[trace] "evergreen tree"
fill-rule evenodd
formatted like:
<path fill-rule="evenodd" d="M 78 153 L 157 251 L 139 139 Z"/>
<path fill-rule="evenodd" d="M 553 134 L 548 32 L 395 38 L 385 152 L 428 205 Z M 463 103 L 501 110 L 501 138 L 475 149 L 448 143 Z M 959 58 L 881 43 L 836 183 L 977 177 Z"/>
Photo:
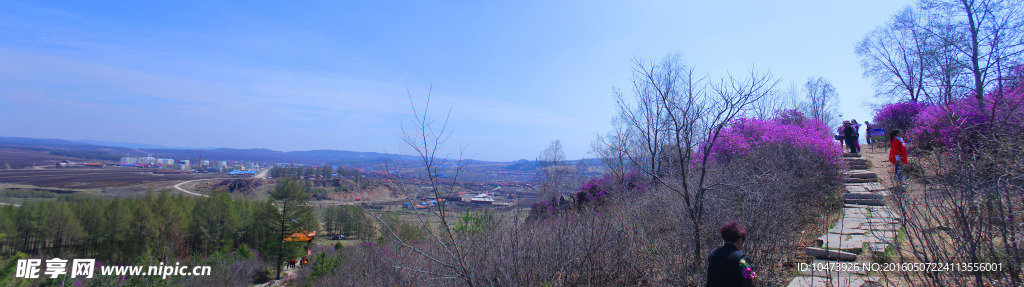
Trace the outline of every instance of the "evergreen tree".
<path fill-rule="evenodd" d="M 79 222 L 83 231 L 81 242 L 74 251 L 74 254 L 84 257 L 97 257 L 97 252 L 100 247 L 99 245 L 103 237 L 101 233 L 106 231 L 108 226 L 104 212 L 109 202 L 108 200 L 88 199 L 69 204 L 72 211 Z"/>
<path fill-rule="evenodd" d="M 196 199 L 195 205 L 192 211 L 193 224 L 191 229 L 196 248 L 204 254 L 227 247 L 233 249 L 234 235 L 238 226 L 239 217 L 231 205 L 232 202 L 229 194 L 222 192 L 215 192 L 207 198 Z"/>
<path fill-rule="evenodd" d="M 313 210 L 308 201 L 310 197 L 308 193 L 304 191 L 303 186 L 297 181 L 286 179 L 279 182 L 271 195 L 275 209 L 265 209 L 262 217 L 268 225 L 272 226 L 272 242 L 275 246 L 272 250 L 277 268 L 276 278 L 280 279 L 281 266 L 287 257 L 296 255 L 296 246 L 287 244 L 284 240 L 293 233 L 301 231 L 315 231 L 318 226 Z"/>
<path fill-rule="evenodd" d="M 127 242 L 131 231 L 131 226 L 134 221 L 132 215 L 132 211 L 127 200 L 119 198 L 115 198 L 110 203 L 104 214 L 106 227 L 97 231 L 103 243 L 100 252 L 100 259 L 116 260 L 121 260 L 125 259 Z"/>
<path fill-rule="evenodd" d="M 129 229 L 129 236 L 125 247 L 129 254 L 138 255 L 149 255 L 154 241 L 158 236 L 159 228 L 157 227 L 158 222 L 154 215 L 150 209 L 150 204 L 153 193 L 147 193 L 142 200 L 135 202 L 134 206 L 132 219 Z"/>
<path fill-rule="evenodd" d="M 187 201 L 181 199 L 180 195 L 173 199 L 167 191 L 163 191 L 149 203 L 156 223 L 156 227 L 155 240 L 153 246 L 155 249 L 157 257 L 166 259 L 173 258 L 177 250 L 175 248 L 181 245 L 186 233 L 186 221 L 183 203 Z"/>
<path fill-rule="evenodd" d="M 41 243 L 41 215 L 36 203 L 25 202 L 18 210 L 14 223 L 17 231 L 16 242 L 21 242 L 16 249 L 28 252 L 33 252 L 40 255 L 42 246 Z"/>
<path fill-rule="evenodd" d="M 47 201 L 44 206 L 47 211 L 45 215 L 43 223 L 46 228 L 42 229 L 53 245 L 55 251 L 54 255 L 58 257 L 65 257 L 62 252 L 65 244 L 74 242 L 82 237 L 84 233 L 77 219 L 71 211 L 67 203 L 61 202 Z"/>
<path fill-rule="evenodd" d="M 6 253 L 10 247 L 9 244 L 13 235 L 16 234 L 14 227 L 14 223 L 12 219 L 15 217 L 15 211 L 12 206 L 6 205 L 0 207 L 0 254 L 6 254 Z"/>

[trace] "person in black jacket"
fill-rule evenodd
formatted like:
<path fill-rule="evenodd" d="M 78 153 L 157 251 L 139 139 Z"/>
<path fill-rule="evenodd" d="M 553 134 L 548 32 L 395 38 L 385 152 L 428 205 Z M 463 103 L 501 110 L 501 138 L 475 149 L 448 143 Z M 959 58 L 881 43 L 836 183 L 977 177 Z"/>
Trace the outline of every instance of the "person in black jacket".
<path fill-rule="evenodd" d="M 857 141 L 858 139 L 856 130 L 849 121 L 844 121 L 844 134 L 847 146 L 850 150 L 850 153 L 859 153 L 859 150 L 857 150 L 857 145 L 858 147 Z"/>
<path fill-rule="evenodd" d="M 721 227 L 719 231 L 722 238 L 726 243 L 722 246 L 712 251 L 708 258 L 707 287 L 720 287 L 753 286 L 753 281 L 756 277 L 746 256 L 742 251 L 746 236 L 746 231 L 738 222 L 730 222 Z"/>
<path fill-rule="evenodd" d="M 872 143 L 871 134 L 872 125 L 867 121 L 865 121 L 864 124 L 866 132 L 865 134 L 867 135 L 866 139 L 866 143 L 870 145 Z"/>

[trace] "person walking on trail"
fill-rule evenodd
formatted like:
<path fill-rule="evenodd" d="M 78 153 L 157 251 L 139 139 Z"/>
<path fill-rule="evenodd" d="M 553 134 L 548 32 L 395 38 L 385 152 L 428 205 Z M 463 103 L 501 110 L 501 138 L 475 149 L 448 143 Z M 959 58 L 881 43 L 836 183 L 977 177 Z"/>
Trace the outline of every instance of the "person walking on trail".
<path fill-rule="evenodd" d="M 890 137 L 891 146 L 889 154 L 889 161 L 894 164 L 894 170 L 898 183 L 902 185 L 903 179 L 901 174 L 903 167 L 907 162 L 907 151 L 902 130 L 896 129 L 890 133 Z"/>
<path fill-rule="evenodd" d="M 723 246 L 717 248 L 711 252 L 708 258 L 708 266 L 706 287 L 716 287 L 753 286 L 753 282 L 756 276 L 746 255 L 742 251 L 746 237 L 746 230 L 738 223 L 734 221 L 726 224 L 721 227 L 719 231 L 722 238 L 725 242 Z"/>
<path fill-rule="evenodd" d="M 840 125 L 836 130 L 837 134 L 834 138 L 840 142 L 841 151 L 844 147 L 845 143 L 844 129 L 844 125 Z"/>
<path fill-rule="evenodd" d="M 866 143 L 870 145 L 872 142 L 871 133 L 872 127 L 870 123 L 871 122 L 865 121 L 864 124 L 866 132 L 867 137 L 866 138 Z"/>
<path fill-rule="evenodd" d="M 857 153 L 859 152 L 856 147 L 856 139 L 857 141 L 856 134 L 855 130 L 849 121 L 844 121 L 844 135 L 846 144 L 851 153 Z"/>
<path fill-rule="evenodd" d="M 859 137 L 861 124 L 860 124 L 854 119 L 851 120 L 851 125 L 855 130 L 854 135 L 854 139 L 853 143 L 857 153 L 860 153 L 861 151 L 859 143 Z"/>

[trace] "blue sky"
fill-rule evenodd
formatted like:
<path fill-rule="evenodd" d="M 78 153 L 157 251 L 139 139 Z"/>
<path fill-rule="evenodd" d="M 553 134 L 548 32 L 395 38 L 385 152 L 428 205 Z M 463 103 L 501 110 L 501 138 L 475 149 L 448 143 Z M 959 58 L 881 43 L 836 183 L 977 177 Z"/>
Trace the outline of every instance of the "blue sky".
<path fill-rule="evenodd" d="M 632 58 L 655 59 L 677 51 L 700 73 L 718 77 L 728 72 L 740 75 L 752 67 L 772 71 L 776 77 L 801 84 L 811 76 L 826 77 L 836 86 L 845 118 L 870 119 L 868 104 L 874 102 L 870 79 L 862 78 L 853 45 L 910 1 L 599 1 L 409 1 L 327 2 L 323 3 L 186 1 L 0 1 L 0 122 L 0 136 L 99 140 L 196 147 L 266 148 L 286 151 L 320 149 L 411 153 L 400 140 L 400 127 L 412 121 L 408 93 L 421 105 L 431 85 L 436 116 L 452 110 L 450 146 L 465 146 L 468 156 L 485 161 L 533 158 L 553 140 L 560 139 L 569 158 L 584 157 L 595 134 L 608 132 L 615 111 L 611 94 L 614 86 L 628 92 Z"/>

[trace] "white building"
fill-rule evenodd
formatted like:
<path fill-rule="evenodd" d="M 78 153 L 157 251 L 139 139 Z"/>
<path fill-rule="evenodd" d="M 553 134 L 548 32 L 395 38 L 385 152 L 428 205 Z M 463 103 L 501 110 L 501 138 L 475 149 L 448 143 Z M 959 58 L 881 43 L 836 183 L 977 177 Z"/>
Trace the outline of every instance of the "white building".
<path fill-rule="evenodd" d="M 485 204 L 493 204 L 495 201 L 493 197 L 492 196 L 485 193 L 481 193 L 471 198 L 470 202 L 474 203 Z"/>

